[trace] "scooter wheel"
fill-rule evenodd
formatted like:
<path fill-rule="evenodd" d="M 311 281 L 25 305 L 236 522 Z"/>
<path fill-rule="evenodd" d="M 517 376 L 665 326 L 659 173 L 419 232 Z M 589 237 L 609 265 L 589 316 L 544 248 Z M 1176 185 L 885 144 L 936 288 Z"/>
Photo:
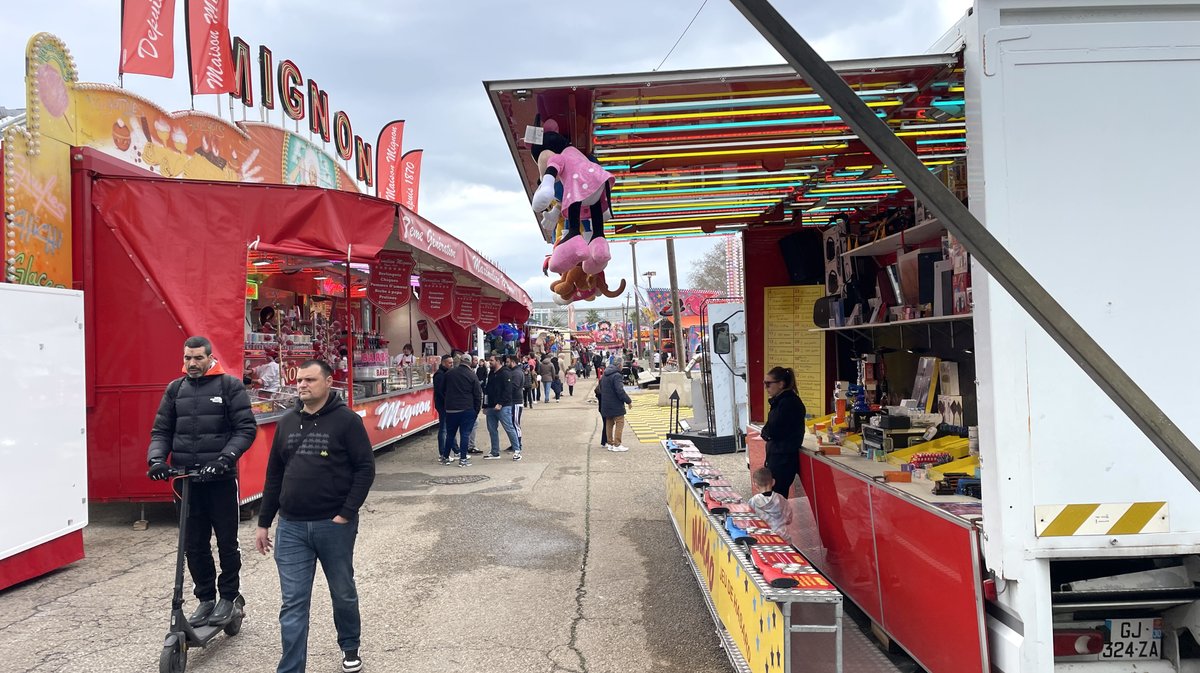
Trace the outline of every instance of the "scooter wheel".
<path fill-rule="evenodd" d="M 229 636 L 235 636 L 240 632 L 243 618 L 242 616 L 236 616 L 227 623 L 224 628 L 224 633 Z"/>
<path fill-rule="evenodd" d="M 160 655 L 160 673 L 184 673 L 187 659 L 187 650 L 180 646 L 165 646 Z"/>

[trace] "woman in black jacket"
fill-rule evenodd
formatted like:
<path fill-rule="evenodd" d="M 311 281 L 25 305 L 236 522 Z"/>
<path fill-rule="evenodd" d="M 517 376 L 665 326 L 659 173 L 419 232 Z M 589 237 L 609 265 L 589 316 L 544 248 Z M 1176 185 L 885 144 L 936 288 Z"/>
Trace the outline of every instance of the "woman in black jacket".
<path fill-rule="evenodd" d="M 774 477 L 773 491 L 787 497 L 792 483 L 799 472 L 800 448 L 804 438 L 806 409 L 796 390 L 794 371 L 790 368 L 775 367 L 766 374 L 763 382 L 769 397 L 770 410 L 761 434 L 766 443 L 766 465 Z"/>

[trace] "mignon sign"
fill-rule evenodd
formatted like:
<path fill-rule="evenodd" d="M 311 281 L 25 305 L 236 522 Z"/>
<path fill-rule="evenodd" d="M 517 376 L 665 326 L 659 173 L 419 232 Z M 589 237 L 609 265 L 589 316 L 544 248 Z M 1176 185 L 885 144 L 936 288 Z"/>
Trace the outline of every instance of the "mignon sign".
<path fill-rule="evenodd" d="M 383 399 L 369 400 L 355 403 L 353 409 L 361 417 L 374 448 L 379 448 L 403 437 L 411 435 L 437 423 L 438 417 L 433 407 L 433 392 L 431 387 L 423 387 L 405 393 L 395 394 Z"/>

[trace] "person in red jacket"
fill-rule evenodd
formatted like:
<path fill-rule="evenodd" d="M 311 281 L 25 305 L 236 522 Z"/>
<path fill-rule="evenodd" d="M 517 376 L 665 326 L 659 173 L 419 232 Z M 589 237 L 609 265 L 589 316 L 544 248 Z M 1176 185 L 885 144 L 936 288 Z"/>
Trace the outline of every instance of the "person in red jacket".
<path fill-rule="evenodd" d="M 362 419 L 331 390 L 332 370 L 323 360 L 309 360 L 300 366 L 295 380 L 301 404 L 279 420 L 269 457 L 255 543 L 258 551 L 264 555 L 273 548 L 268 529 L 279 514 L 274 549 L 283 600 L 279 618 L 283 652 L 276 673 L 303 673 L 306 665 L 312 585 L 316 564 L 319 560 L 330 589 L 339 648 L 343 651 L 342 672 L 353 673 L 362 669 L 360 653 L 361 623 L 353 566 L 353 552 L 358 530 L 358 513 L 366 498 L 375 475 L 374 453 Z"/>

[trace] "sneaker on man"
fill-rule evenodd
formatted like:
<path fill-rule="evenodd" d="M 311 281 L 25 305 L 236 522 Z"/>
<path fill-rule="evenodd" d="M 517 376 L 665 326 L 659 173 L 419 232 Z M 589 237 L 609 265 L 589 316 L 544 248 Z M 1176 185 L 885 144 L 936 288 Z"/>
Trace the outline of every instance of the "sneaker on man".
<path fill-rule="evenodd" d="M 501 456 L 497 454 L 488 454 L 483 457 L 484 460 L 497 460 L 501 458 Z"/>
<path fill-rule="evenodd" d="M 468 454 L 473 454 L 477 455 L 483 453 L 483 451 L 476 448 L 472 448 L 468 450 Z"/>
<path fill-rule="evenodd" d="M 343 673 L 356 673 L 362 670 L 363 664 L 357 649 L 343 652 L 342 669 Z"/>
<path fill-rule="evenodd" d="M 521 451 L 515 451 L 512 458 L 513 461 L 519 461 L 522 459 L 522 455 Z"/>
<path fill-rule="evenodd" d="M 458 465 L 458 466 L 463 468 L 467 467 L 471 467 L 472 465 L 469 459 L 460 459 Z"/>
<path fill-rule="evenodd" d="M 622 445 L 613 445 L 609 447 L 609 451 L 616 452 L 624 452 L 629 450 L 628 448 Z"/>

